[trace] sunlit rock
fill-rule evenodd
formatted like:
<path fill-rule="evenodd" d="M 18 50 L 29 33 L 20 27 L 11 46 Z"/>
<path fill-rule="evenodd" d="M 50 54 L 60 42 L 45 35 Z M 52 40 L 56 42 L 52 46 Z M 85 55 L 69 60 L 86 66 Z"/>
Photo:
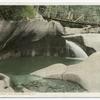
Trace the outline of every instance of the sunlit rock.
<path fill-rule="evenodd" d="M 52 65 L 46 68 L 44 68 L 30 74 L 35 75 L 35 74 L 37 75 L 48 78 L 54 78 L 59 79 L 68 80 L 79 83 L 82 87 L 84 87 L 87 91 L 92 92 L 100 92 L 100 52 L 98 52 L 91 55 L 91 56 L 84 61 L 78 64 L 70 65 L 71 66 L 66 66 L 62 64 L 58 64 Z"/>
<path fill-rule="evenodd" d="M 11 93 L 15 91 L 11 88 L 10 83 L 10 78 L 7 76 L 1 73 L 0 74 L 0 92 L 11 92 Z"/>
<path fill-rule="evenodd" d="M 55 64 L 47 67 L 39 70 L 32 73 L 30 74 L 32 75 L 36 75 L 47 78 L 53 78 L 62 79 L 62 75 L 65 71 L 67 68 L 67 66 L 63 64 L 57 63 L 59 64 Z"/>
<path fill-rule="evenodd" d="M 100 42 L 100 34 L 77 34 L 79 35 L 74 35 L 64 36 L 64 38 L 73 42 L 74 42 L 80 46 L 88 55 L 90 55 L 95 52 L 98 51 L 100 51 L 100 44 L 99 46 Z"/>
<path fill-rule="evenodd" d="M 74 81 L 79 83 L 86 89 L 88 90 L 86 91 L 93 92 L 100 92 L 100 68 L 99 64 L 100 66 L 100 60 L 99 62 L 100 56 L 100 52 L 99 52 L 92 54 L 88 59 L 83 62 L 80 63 L 75 65 L 68 66 L 66 71 L 63 76 L 64 81 L 65 80 L 69 80 Z"/>

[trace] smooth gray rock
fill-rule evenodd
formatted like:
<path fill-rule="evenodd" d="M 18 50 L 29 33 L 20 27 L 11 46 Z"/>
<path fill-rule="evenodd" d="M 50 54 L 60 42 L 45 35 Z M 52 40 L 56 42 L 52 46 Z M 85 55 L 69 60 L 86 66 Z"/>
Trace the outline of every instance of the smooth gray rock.
<path fill-rule="evenodd" d="M 67 68 L 67 66 L 63 64 L 59 63 L 58 64 L 54 64 L 45 68 L 43 68 L 39 70 L 32 73 L 30 74 L 32 75 L 36 75 L 46 78 L 51 78 L 62 79 L 62 75 L 65 71 Z"/>
<path fill-rule="evenodd" d="M 34 75 L 36 74 L 36 75 L 48 78 L 54 78 L 59 79 L 68 80 L 79 83 L 81 85 L 88 91 L 91 92 L 100 92 L 100 52 L 98 52 L 91 55 L 91 56 L 84 61 L 78 64 L 70 65 L 71 66 L 66 66 L 62 64 L 56 64 L 40 70 L 33 73 L 30 73 Z"/>
<path fill-rule="evenodd" d="M 14 90 L 11 88 L 10 83 L 10 79 L 7 75 L 0 73 L 0 92 L 4 93 L 2 92 L 9 92 L 7 93 L 11 92 L 9 93 L 14 93 Z"/>
<path fill-rule="evenodd" d="M 89 58 L 82 62 L 81 63 L 69 66 L 68 67 L 66 71 L 63 75 L 63 79 L 65 80 L 69 80 L 77 82 L 82 85 L 86 90 L 87 88 L 87 91 L 92 92 L 100 92 L 100 52 L 99 52 L 92 54 Z"/>

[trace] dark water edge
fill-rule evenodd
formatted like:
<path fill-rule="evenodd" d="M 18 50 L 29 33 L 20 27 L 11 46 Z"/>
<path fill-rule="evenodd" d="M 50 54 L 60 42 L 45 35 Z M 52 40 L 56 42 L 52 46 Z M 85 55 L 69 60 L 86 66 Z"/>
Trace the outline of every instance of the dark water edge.
<path fill-rule="evenodd" d="M 45 92 L 82 92 L 86 90 L 83 87 L 76 83 L 68 81 L 53 79 L 45 79 L 38 77 L 40 78 L 37 82 L 38 76 L 30 76 L 29 74 L 33 72 L 42 68 L 48 67 L 49 66 L 53 64 L 60 63 L 67 65 L 77 64 L 78 63 L 82 61 L 82 60 L 73 59 L 69 59 L 58 57 L 46 57 L 40 56 L 42 57 L 36 56 L 38 57 L 25 57 L 9 59 L 0 61 L 0 72 L 6 74 L 11 78 L 12 86 L 15 90 L 17 92 L 21 92 L 23 87 L 24 87 L 32 91 Z"/>
<path fill-rule="evenodd" d="M 37 56 L 35 57 L 26 57 L 14 58 L 5 60 L 1 60 L 0 63 L 0 72 L 2 73 L 13 74 L 17 75 L 16 74 L 20 75 L 19 74 L 23 75 L 21 74 L 28 74 L 40 69 L 43 68 L 47 67 L 53 64 L 61 63 L 66 65 L 70 65 L 78 63 L 82 61 L 83 60 L 72 59 L 68 59 L 60 57 L 53 57 L 41 56 Z"/>

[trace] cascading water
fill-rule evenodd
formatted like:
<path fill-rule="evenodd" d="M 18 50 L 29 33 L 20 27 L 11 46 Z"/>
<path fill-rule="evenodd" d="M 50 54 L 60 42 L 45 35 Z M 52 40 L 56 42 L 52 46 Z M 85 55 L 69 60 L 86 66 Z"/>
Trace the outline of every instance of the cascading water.
<path fill-rule="evenodd" d="M 66 40 L 66 44 L 68 47 L 66 48 L 70 50 L 67 51 L 72 50 L 76 57 L 77 58 L 87 58 L 88 56 L 83 49 L 73 42 L 71 41 Z"/>

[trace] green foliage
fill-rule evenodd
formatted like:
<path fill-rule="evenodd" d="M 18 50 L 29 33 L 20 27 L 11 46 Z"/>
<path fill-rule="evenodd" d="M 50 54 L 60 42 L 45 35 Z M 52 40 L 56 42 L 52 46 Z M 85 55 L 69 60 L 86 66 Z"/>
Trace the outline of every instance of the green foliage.
<path fill-rule="evenodd" d="M 100 6 L 85 5 L 81 6 L 83 5 L 69 5 L 57 6 L 59 5 L 52 6 L 48 6 L 44 5 L 46 6 L 0 6 L 0 17 L 1 19 L 10 20 L 18 20 L 30 18 L 33 19 L 36 14 L 36 10 L 37 11 L 44 16 L 55 18 L 59 18 L 61 19 L 74 21 L 81 22 L 87 22 L 100 23 Z"/>
<path fill-rule="evenodd" d="M 98 5 L 94 6 L 96 5 L 65 5 L 61 6 L 46 6 L 46 7 L 44 11 L 44 13 L 40 13 L 44 16 L 45 16 L 53 18 L 57 18 L 61 19 L 74 21 L 81 22 L 85 22 L 96 23 L 100 23 L 100 6 Z"/>
<path fill-rule="evenodd" d="M 19 20 L 24 19 L 28 17 L 29 18 L 34 18 L 34 17 L 36 13 L 35 8 L 34 10 L 33 6 L 0 6 L 0 17 L 1 19 L 10 20 Z"/>

